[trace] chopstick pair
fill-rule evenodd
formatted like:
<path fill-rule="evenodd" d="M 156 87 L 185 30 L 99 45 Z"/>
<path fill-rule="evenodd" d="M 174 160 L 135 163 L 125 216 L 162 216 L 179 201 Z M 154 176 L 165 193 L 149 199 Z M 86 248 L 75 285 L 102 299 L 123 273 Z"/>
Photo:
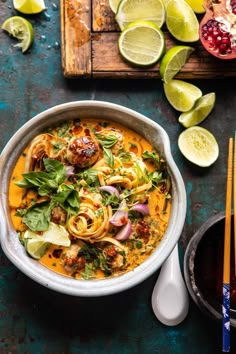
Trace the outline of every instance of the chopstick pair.
<path fill-rule="evenodd" d="M 234 143 L 233 147 L 233 138 L 229 138 L 228 159 L 227 175 L 226 196 L 225 225 L 224 234 L 224 249 L 223 272 L 223 293 L 222 316 L 223 345 L 222 350 L 224 352 L 230 352 L 230 263 L 231 241 L 231 220 L 232 198 L 232 189 L 234 194 L 234 225 L 236 226 L 236 161 L 236 133 L 235 131 Z M 236 227 L 234 229 L 234 241 L 235 273 L 236 271 Z"/>

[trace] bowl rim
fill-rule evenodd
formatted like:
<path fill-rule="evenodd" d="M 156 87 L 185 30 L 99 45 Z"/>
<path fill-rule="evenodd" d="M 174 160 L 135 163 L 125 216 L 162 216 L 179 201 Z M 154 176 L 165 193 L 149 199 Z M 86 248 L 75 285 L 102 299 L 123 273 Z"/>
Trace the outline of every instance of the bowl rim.
<path fill-rule="evenodd" d="M 186 285 L 191 296 L 193 300 L 200 310 L 209 317 L 218 321 L 222 320 L 222 315 L 210 304 L 206 301 L 200 289 L 196 284 L 195 280 L 194 265 L 194 261 L 197 251 L 198 246 L 205 234 L 207 230 L 209 230 L 212 226 L 225 219 L 225 212 L 223 211 L 212 216 L 202 224 L 198 230 L 194 234 L 190 240 L 186 248 L 184 256 L 184 261 L 183 268 Z M 233 326 L 236 327 L 236 319 L 231 318 L 230 321 Z M 233 216 L 233 210 L 230 215 Z"/>
<path fill-rule="evenodd" d="M 32 118 L 19 128 L 8 142 L 0 155 L 0 180 L 2 186 L 0 196 L 0 219 L 1 223 L 0 228 L 1 232 L 0 239 L 1 246 L 5 254 L 8 258 L 16 267 L 30 278 L 44 286 L 61 293 L 76 296 L 89 297 L 109 295 L 126 290 L 140 283 L 153 274 L 162 264 L 170 254 L 181 235 L 185 220 L 186 214 L 186 192 L 184 183 L 182 177 L 178 168 L 174 161 L 170 147 L 170 141 L 166 131 L 157 123 L 149 118 L 133 110 L 123 106 L 105 101 L 84 100 L 59 104 L 43 111 Z M 30 138 L 24 138 L 31 134 L 35 135 L 42 131 L 42 127 L 37 131 L 37 123 L 40 122 L 51 121 L 48 126 L 52 125 L 53 118 L 57 113 L 62 115 L 68 111 L 87 109 L 91 109 L 109 112 L 129 116 L 136 121 L 154 129 L 162 143 L 163 153 L 166 159 L 170 175 L 172 180 L 173 192 L 175 196 L 171 212 L 173 219 L 169 224 L 163 240 L 158 247 L 158 251 L 159 255 L 157 260 L 155 256 L 157 250 L 149 256 L 147 260 L 133 270 L 120 276 L 112 277 L 107 279 L 87 280 L 78 280 L 60 275 L 39 264 L 39 262 L 31 259 L 27 254 L 17 238 L 17 244 L 13 242 L 13 238 L 16 238 L 16 232 L 11 226 L 9 219 L 7 205 L 7 189 L 9 182 L 5 179 L 11 164 L 13 152 L 13 147 L 17 147 L 18 151 L 22 151 L 26 144 L 24 139 L 29 143 Z M 60 118 L 61 122 L 70 118 Z M 110 121 L 115 121 L 111 117 Z M 32 132 L 34 127 L 34 134 Z"/>

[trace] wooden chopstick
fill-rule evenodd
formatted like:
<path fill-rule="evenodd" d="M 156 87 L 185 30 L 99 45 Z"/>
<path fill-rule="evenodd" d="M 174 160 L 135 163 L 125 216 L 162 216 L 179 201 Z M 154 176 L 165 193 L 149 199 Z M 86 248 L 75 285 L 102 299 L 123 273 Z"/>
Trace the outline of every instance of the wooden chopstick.
<path fill-rule="evenodd" d="M 236 133 L 235 131 L 234 142 L 234 157 L 233 162 L 234 160 L 233 175 L 233 194 L 234 196 L 233 200 L 234 206 L 234 263 L 235 261 L 234 267 L 235 277 L 236 275 Z"/>
<path fill-rule="evenodd" d="M 233 156 L 233 139 L 231 138 L 229 139 L 228 162 L 227 175 L 226 198 L 225 222 L 224 239 L 224 249 L 223 272 L 223 295 L 222 318 L 223 341 L 223 345 L 222 352 L 230 352 L 230 257 L 231 235 L 231 218 L 232 196 L 232 188 Z"/>

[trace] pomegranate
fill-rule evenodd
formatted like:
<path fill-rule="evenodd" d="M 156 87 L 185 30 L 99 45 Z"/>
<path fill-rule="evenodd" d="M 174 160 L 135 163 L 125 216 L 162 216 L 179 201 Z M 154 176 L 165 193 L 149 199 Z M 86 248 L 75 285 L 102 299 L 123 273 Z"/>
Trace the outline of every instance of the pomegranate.
<path fill-rule="evenodd" d="M 236 0 L 206 0 L 204 5 L 206 12 L 200 23 L 199 32 L 201 42 L 205 49 L 211 54 L 218 58 L 223 59 L 232 59 L 236 58 Z"/>

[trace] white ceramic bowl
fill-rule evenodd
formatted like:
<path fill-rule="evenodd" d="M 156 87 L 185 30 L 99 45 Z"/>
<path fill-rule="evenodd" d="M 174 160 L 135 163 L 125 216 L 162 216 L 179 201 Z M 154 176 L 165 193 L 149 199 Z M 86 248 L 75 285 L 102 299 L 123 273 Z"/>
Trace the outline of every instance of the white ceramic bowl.
<path fill-rule="evenodd" d="M 1 245 L 4 252 L 11 262 L 21 271 L 35 281 L 44 286 L 59 292 L 75 296 L 87 297 L 102 296 L 117 293 L 133 287 L 143 281 L 160 268 L 163 263 L 170 254 L 177 242 L 181 234 L 185 219 L 186 211 L 186 193 L 183 181 L 179 171 L 172 157 L 168 135 L 162 127 L 150 119 L 134 111 L 119 105 L 100 101 L 77 101 L 63 104 L 53 107 L 37 115 L 21 127 L 10 140 L 4 149 L 0 157 L 0 225 Z M 94 280 L 78 280 L 63 276 L 53 272 L 43 266 L 38 262 L 29 257 L 20 243 L 16 232 L 13 228 L 9 214 L 8 197 L 9 180 L 14 166 L 19 156 L 34 136 L 53 124 L 62 122 L 69 119 L 82 118 L 86 117 L 95 118 L 100 118 L 117 122 L 122 124 L 142 135 L 165 157 L 172 182 L 172 206 L 170 218 L 167 230 L 158 248 L 153 252 L 151 256 L 132 271 L 117 277 Z"/>

